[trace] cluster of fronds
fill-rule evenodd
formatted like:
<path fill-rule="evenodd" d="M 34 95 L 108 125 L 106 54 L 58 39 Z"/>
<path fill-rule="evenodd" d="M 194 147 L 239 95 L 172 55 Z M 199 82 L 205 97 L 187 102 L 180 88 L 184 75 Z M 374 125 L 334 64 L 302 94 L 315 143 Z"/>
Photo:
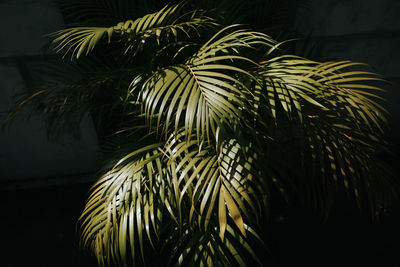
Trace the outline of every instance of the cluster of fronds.
<path fill-rule="evenodd" d="M 42 87 L 22 101 L 21 105 L 40 97 L 54 127 L 71 116 L 92 112 L 100 126 L 107 127 L 107 134 L 113 133 L 108 145 L 111 149 L 108 168 L 94 186 L 79 222 L 83 246 L 93 252 L 101 266 L 116 264 L 125 265 L 138 263 L 149 246 L 170 256 L 170 265 L 217 266 L 244 266 L 252 263 L 263 265 L 260 259 L 262 239 L 258 233 L 260 217 L 265 216 L 272 190 L 310 200 L 324 211 L 333 193 L 341 186 L 362 205 L 368 204 L 375 214 L 389 206 L 392 193 L 391 181 L 383 165 L 373 157 L 373 152 L 386 147 L 382 137 L 386 122 L 384 108 L 378 104 L 376 92 L 382 90 L 372 84 L 382 80 L 378 75 L 357 69 L 361 65 L 347 61 L 319 63 L 298 56 L 282 54 L 279 43 L 266 34 L 238 25 L 221 26 L 219 19 L 211 17 L 216 11 L 191 10 L 189 5 L 168 5 L 156 12 L 112 24 L 119 9 L 125 15 L 124 1 L 91 1 L 86 0 L 64 6 L 73 11 L 71 16 L 91 26 L 65 28 L 51 35 L 56 52 L 73 57 L 71 62 L 56 63 L 50 67 Z M 104 19 L 89 15 L 92 2 L 98 2 L 94 14 L 104 14 Z"/>

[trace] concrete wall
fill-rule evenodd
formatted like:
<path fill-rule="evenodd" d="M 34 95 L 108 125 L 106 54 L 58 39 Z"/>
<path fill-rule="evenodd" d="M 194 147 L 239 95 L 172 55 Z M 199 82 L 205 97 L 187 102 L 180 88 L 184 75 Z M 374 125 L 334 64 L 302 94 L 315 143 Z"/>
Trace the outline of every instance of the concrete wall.
<path fill-rule="evenodd" d="M 95 172 L 98 150 L 98 140 L 90 117 L 80 125 L 72 123 L 70 128 L 63 134 L 57 142 L 48 141 L 41 111 L 35 111 L 29 121 L 17 120 L 10 129 L 0 134 L 0 189 L 12 186 L 25 187 L 35 185 L 54 184 L 76 182 L 82 180 L 92 179 L 89 174 Z M 60 29 L 64 23 L 59 8 L 51 0 L 1 0 L 0 5 L 0 49 L 0 123 L 3 121 L 14 100 L 14 95 L 24 90 L 33 90 L 32 70 L 40 63 L 52 57 L 51 53 L 46 53 L 43 48 L 48 41 L 44 35 Z"/>
<path fill-rule="evenodd" d="M 391 138 L 400 142 L 400 85 L 400 38 L 400 0 L 306 0 L 304 6 L 297 11 L 296 28 L 300 33 L 310 37 L 316 48 L 315 53 L 318 58 L 331 59 L 345 59 L 369 64 L 371 70 L 383 75 L 388 80 L 395 84 L 380 84 L 388 91 L 383 96 L 389 100 L 384 104 L 392 114 L 390 118 L 392 127 Z"/>

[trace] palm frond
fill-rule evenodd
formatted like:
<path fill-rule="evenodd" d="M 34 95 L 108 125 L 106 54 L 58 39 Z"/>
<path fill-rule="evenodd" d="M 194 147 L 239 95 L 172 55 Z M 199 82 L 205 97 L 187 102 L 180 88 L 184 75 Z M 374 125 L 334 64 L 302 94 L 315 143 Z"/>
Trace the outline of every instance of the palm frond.
<path fill-rule="evenodd" d="M 303 196 L 310 195 L 313 203 L 319 203 L 321 210 L 326 211 L 337 189 L 341 186 L 353 196 L 359 204 L 367 199 L 376 199 L 374 190 L 369 186 L 377 181 L 373 177 L 369 176 L 373 169 L 380 169 L 385 177 L 379 180 L 389 188 L 390 180 L 388 171 L 381 168 L 378 160 L 374 158 L 373 153 L 378 150 L 385 149 L 385 142 L 382 137 L 383 130 L 387 122 L 384 113 L 388 112 L 378 103 L 374 101 L 382 99 L 374 92 L 379 92 L 383 89 L 368 83 L 384 81 L 377 74 L 353 69 L 362 64 L 346 61 L 320 63 L 311 61 L 303 58 L 290 56 L 283 56 L 263 62 L 263 67 L 260 72 L 262 82 L 254 87 L 260 97 L 256 100 L 257 108 L 264 103 L 264 107 L 279 126 L 283 130 L 282 124 L 283 118 L 277 115 L 278 111 L 283 112 L 290 119 L 297 118 L 300 123 L 296 124 L 291 123 L 298 133 L 294 138 L 304 145 L 307 152 L 301 150 L 297 152 L 301 161 L 305 162 L 304 169 L 314 170 L 306 173 L 309 178 L 300 176 L 294 186 L 301 191 Z M 387 206 L 387 198 L 377 204 L 369 203 L 373 211 Z M 272 126 L 267 120 L 264 125 Z M 390 193 L 386 196 L 390 198 L 394 195 Z M 296 173 L 291 175 L 296 178 Z"/>
<path fill-rule="evenodd" d="M 374 74 L 369 72 L 355 71 L 345 71 L 346 68 L 356 66 L 361 64 L 347 61 L 341 62 L 336 62 L 320 63 L 297 57 L 289 56 L 282 56 L 264 62 L 263 68 L 260 72 L 266 88 L 272 115 L 276 117 L 276 108 L 275 97 L 279 102 L 288 114 L 295 110 L 301 120 L 302 116 L 302 108 L 300 102 L 305 101 L 325 110 L 334 110 L 343 117 L 343 114 L 350 115 L 354 120 L 362 119 L 372 132 L 372 126 L 382 130 L 381 125 L 387 121 L 383 114 L 388 112 L 381 106 L 370 98 L 380 98 L 367 90 L 380 90 L 378 87 L 362 83 L 366 81 L 377 81 L 382 80 Z"/>
<path fill-rule="evenodd" d="M 339 188 L 343 188 L 348 194 L 354 198 L 359 206 L 365 206 L 370 208 L 373 216 L 379 215 L 381 210 L 386 210 L 395 194 L 390 188 L 393 187 L 394 183 L 391 178 L 393 175 L 374 154 L 377 150 L 384 149 L 384 145 L 381 142 L 371 143 L 368 136 L 356 135 L 357 130 L 350 128 L 342 128 L 336 127 L 318 117 L 313 117 L 304 121 L 304 126 L 306 151 L 310 152 L 311 160 L 306 163 L 305 169 L 311 170 L 307 173 L 309 178 L 304 178 L 298 181 L 301 184 L 296 188 L 309 192 L 302 192 L 303 197 L 310 193 L 310 199 L 320 206 L 322 212 L 326 212 L 328 204 L 324 204 L 324 198 L 315 194 L 324 194 L 327 196 L 332 197 Z M 377 197 L 383 187 L 387 193 L 379 197 Z M 379 175 L 375 172 L 379 170 Z M 309 179 L 313 179 L 310 183 Z"/>
<path fill-rule="evenodd" d="M 78 62 L 67 62 L 51 61 L 40 66 L 35 74 L 36 81 L 35 86 L 35 90 L 23 93 L 12 111 L 9 115 L 9 120 L 29 103 L 34 104 L 42 109 L 48 128 L 48 133 L 53 136 L 63 129 L 71 119 L 79 121 L 91 112 L 96 113 L 96 121 L 100 122 L 113 114 L 112 110 L 116 111 L 115 101 L 109 101 L 113 99 L 120 103 L 119 97 L 125 94 L 126 87 L 129 85 L 129 77 L 127 80 L 127 74 L 131 74 L 137 71 L 134 67 L 122 67 L 116 68 L 112 65 L 92 56 L 93 57 L 83 59 Z M 113 96 L 110 96 L 104 89 L 109 87 L 113 87 Z M 107 112 L 103 113 L 104 107 L 107 107 Z"/>
<path fill-rule="evenodd" d="M 283 1 L 236 2 L 229 8 L 224 7 L 229 1 L 213 2 L 201 1 L 216 8 L 210 12 L 192 9 L 193 0 L 187 4 L 167 5 L 158 11 L 137 17 L 131 8 L 136 1 L 116 0 L 61 0 L 63 9 L 72 15 L 68 18 L 85 26 L 65 29 L 51 34 L 56 51 L 71 55 L 77 59 L 48 65 L 40 75 L 44 77 L 38 88 L 20 100 L 10 117 L 29 103 L 42 103 L 50 126 L 60 125 L 76 116 L 91 113 L 100 124 L 101 136 L 109 140 L 103 174 L 91 190 L 89 199 L 79 220 L 82 245 L 96 256 L 100 266 L 136 264 L 149 245 L 167 256 L 173 266 L 231 266 L 262 265 L 262 238 L 256 233 L 257 225 L 270 204 L 270 188 L 286 198 L 294 194 L 315 203 L 316 208 L 326 211 L 338 188 L 343 188 L 360 206 L 369 205 L 373 215 L 387 209 L 395 192 L 394 183 L 384 165 L 373 154 L 388 147 L 383 137 L 387 112 L 381 103 L 379 83 L 383 81 L 379 75 L 358 69 L 361 64 L 348 61 L 322 63 L 291 55 L 284 55 L 280 44 L 264 33 L 246 29 L 239 25 L 221 26 L 215 21 L 242 20 L 249 14 L 254 14 L 254 24 L 264 21 L 263 13 L 272 2 L 277 5 Z M 160 3 L 144 1 L 143 10 L 147 10 Z M 242 11 L 236 7 L 253 8 L 252 12 L 235 16 Z M 226 13 L 217 14 L 217 20 L 207 17 L 223 9 Z"/>
<path fill-rule="evenodd" d="M 246 237 L 244 218 L 248 221 L 252 221 L 259 216 L 262 209 L 263 204 L 257 196 L 262 194 L 262 181 L 257 180 L 259 169 L 257 171 L 257 157 L 251 144 L 245 147 L 241 147 L 236 140 L 221 141 L 218 145 L 217 151 L 213 146 L 198 147 L 196 141 L 186 142 L 184 137 L 180 138 L 176 136 L 169 140 L 166 146 L 166 152 L 170 155 L 169 157 L 173 164 L 177 164 L 172 171 L 176 173 L 176 187 L 180 187 L 179 196 L 179 206 L 190 208 L 189 222 L 197 221 L 197 224 L 206 232 L 209 224 L 213 217 L 219 217 L 219 222 L 220 236 L 223 241 L 226 229 L 229 218 L 231 218 L 242 234 Z"/>
<path fill-rule="evenodd" d="M 147 39 L 152 38 L 159 42 L 162 38 L 169 40 L 171 36 L 177 38 L 178 31 L 190 37 L 189 32 L 193 30 L 197 33 L 199 28 L 204 27 L 208 27 L 214 24 L 211 18 L 205 17 L 199 12 L 195 12 L 181 16 L 181 5 L 177 5 L 167 5 L 159 11 L 134 20 L 128 20 L 111 27 L 83 27 L 71 28 L 58 31 L 50 35 L 54 39 L 52 43 L 56 44 L 54 49 L 58 52 L 62 52 L 66 54 L 72 50 L 72 57 L 75 56 L 78 58 L 83 54 L 87 54 L 94 49 L 97 44 L 105 38 L 107 39 L 107 43 L 110 43 L 113 36 L 117 36 L 117 41 L 125 40 L 128 50 L 141 47 L 145 44 Z"/>
<path fill-rule="evenodd" d="M 249 233 L 246 239 L 232 226 L 230 222 L 227 226 L 226 234 L 224 240 L 221 240 L 218 231 L 217 227 L 212 227 L 206 232 L 193 230 L 188 226 L 181 232 L 171 232 L 166 242 L 166 246 L 172 247 L 167 250 L 170 254 L 170 266 L 248 266 L 249 263 L 253 263 L 262 267 L 262 261 L 257 254 L 261 252 L 265 253 L 266 250 L 262 240 L 251 227 L 245 225 L 246 231 Z"/>
<path fill-rule="evenodd" d="M 167 200 L 168 186 L 165 178 L 167 174 L 161 163 L 163 154 L 159 149 L 163 143 L 155 143 L 135 150 L 121 159 L 113 168 L 103 175 L 93 187 L 91 194 L 84 210 L 79 220 L 82 234 L 82 245 L 93 253 L 102 267 L 114 263 L 126 264 L 129 254 L 132 258 L 132 262 L 136 262 L 137 249 L 139 249 L 142 257 L 144 257 L 143 249 L 146 236 L 149 243 L 154 246 L 158 238 Z"/>
<path fill-rule="evenodd" d="M 230 28 L 225 28 L 219 32 L 200 48 L 197 53 L 190 58 L 183 64 L 168 67 L 158 71 L 146 81 L 140 90 L 139 95 L 143 104 L 143 111 L 151 126 L 151 118 L 158 115 L 157 130 L 162 133 L 168 134 L 170 124 L 174 124 L 175 132 L 183 123 L 186 132 L 184 136 L 191 137 L 193 129 L 196 129 L 198 140 L 210 140 L 211 136 L 216 134 L 216 128 L 222 128 L 226 125 L 237 123 L 241 116 L 241 111 L 246 105 L 244 93 L 251 94 L 250 90 L 240 81 L 240 77 L 247 79 L 252 79 L 252 75 L 244 69 L 235 66 L 234 62 L 240 62 L 255 65 L 256 63 L 248 58 L 238 55 L 240 48 L 252 48 L 257 45 L 268 45 L 271 49 L 275 45 L 267 35 L 242 30 L 238 30 L 228 34 L 223 34 Z M 159 129 L 160 121 L 165 121 L 165 129 Z"/>

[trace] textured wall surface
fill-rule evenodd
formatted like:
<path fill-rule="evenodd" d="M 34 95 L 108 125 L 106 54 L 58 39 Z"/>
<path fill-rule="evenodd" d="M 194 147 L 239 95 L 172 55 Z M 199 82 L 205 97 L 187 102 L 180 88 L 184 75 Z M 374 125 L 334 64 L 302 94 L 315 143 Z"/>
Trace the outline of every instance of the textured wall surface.
<path fill-rule="evenodd" d="M 387 32 L 398 31 L 400 28 L 400 20 L 397 19 L 400 12 L 400 1 L 396 0 L 323 0 L 307 0 L 305 6 L 298 12 L 297 23 L 298 29 L 305 33 L 312 29 L 315 35 L 322 36 L 333 36 L 361 34 L 377 32 Z"/>
<path fill-rule="evenodd" d="M 390 118 L 392 130 L 390 135 L 393 140 L 400 141 L 400 135 L 400 92 L 400 49 L 397 49 L 400 45 L 400 0 L 395 0 L 308 0 L 304 6 L 297 11 L 296 28 L 300 33 L 310 37 L 316 48 L 315 53 L 318 58 L 326 59 L 347 60 L 368 63 L 369 69 L 382 75 L 393 84 L 379 84 L 388 91 L 383 96 L 389 100 L 383 104 L 392 114 Z"/>
<path fill-rule="evenodd" d="M 43 179 L 43 184 L 65 183 L 79 181 L 82 174 L 92 173 L 96 168 L 98 149 L 97 137 L 90 119 L 85 120 L 81 125 L 73 124 L 62 134 L 58 142 L 52 142 L 47 139 L 44 122 L 40 111 L 35 111 L 29 121 L 23 121 L 17 120 L 10 129 L 0 133 L 0 185 L 4 188 L 17 182 L 18 186 L 28 186 Z M 31 90 L 33 85 L 32 74 L 35 66 L 53 56 L 44 49 L 48 41 L 44 35 L 62 28 L 63 19 L 58 7 L 50 0 L 2 0 L 0 4 L 0 25 L 3 25 L 0 34 L 0 123 L 3 121 L 14 100 L 15 94 L 25 90 Z"/>
<path fill-rule="evenodd" d="M 57 6 L 49 0 L 17 0 L 0 1 L 0 18 L 2 25 L 8 25 L 8 27 L 3 27 L 0 33 L 0 56 L 4 57 L 28 55 L 33 56 L 40 54 L 42 47 L 46 42 L 45 35 L 57 29 L 63 24 L 63 20 Z"/>

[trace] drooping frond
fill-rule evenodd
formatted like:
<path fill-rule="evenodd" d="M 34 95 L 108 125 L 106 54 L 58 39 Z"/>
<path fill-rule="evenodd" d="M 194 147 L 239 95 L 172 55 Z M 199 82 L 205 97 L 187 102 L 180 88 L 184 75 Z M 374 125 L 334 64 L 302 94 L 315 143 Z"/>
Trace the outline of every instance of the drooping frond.
<path fill-rule="evenodd" d="M 255 102 L 259 105 L 265 104 L 264 109 L 269 110 L 272 118 L 279 123 L 283 121 L 277 111 L 283 112 L 287 118 L 298 118 L 299 124 L 292 124 L 298 133 L 293 138 L 303 145 L 305 150 L 299 150 L 299 159 L 306 162 L 305 167 L 308 177 L 300 176 L 296 189 L 303 196 L 310 195 L 313 202 L 323 211 L 327 211 L 329 204 L 325 202 L 334 195 L 338 187 L 342 187 L 362 205 L 366 202 L 374 211 L 386 208 L 394 193 L 388 193 L 385 198 L 375 196 L 379 190 L 375 191 L 372 184 L 379 183 L 379 188 L 385 188 L 386 193 L 394 182 L 388 177 L 392 176 L 373 155 L 377 151 L 384 149 L 385 143 L 381 135 L 387 122 L 384 113 L 388 113 L 376 100 L 382 99 L 375 93 L 383 90 L 368 82 L 383 82 L 381 78 L 373 73 L 351 69 L 361 64 L 347 61 L 320 63 L 297 57 L 285 56 L 272 59 L 263 63 L 263 67 L 260 72 L 262 84 L 255 87 L 260 98 Z M 381 173 L 380 178 L 370 174 L 379 169 Z"/>
<path fill-rule="evenodd" d="M 97 258 L 100 265 L 105 266 L 113 263 L 126 264 L 129 254 L 132 258 L 132 262 L 135 262 L 138 248 L 143 258 L 143 251 L 145 239 L 154 246 L 158 238 L 163 217 L 166 210 L 168 190 L 167 174 L 161 162 L 163 155 L 159 149 L 163 144 L 155 143 L 138 149 L 125 156 L 109 171 L 103 175 L 93 187 L 88 201 L 79 221 L 81 227 L 82 245 L 90 250 Z"/>
<path fill-rule="evenodd" d="M 331 62 L 321 63 L 316 66 L 318 75 L 322 75 L 317 81 L 325 85 L 329 90 L 324 92 L 324 96 L 328 101 L 331 104 L 329 108 L 333 110 L 332 106 L 336 107 L 342 113 L 346 113 L 351 116 L 355 120 L 361 120 L 367 127 L 370 133 L 377 131 L 383 133 L 383 126 L 388 124 L 384 114 L 389 112 L 374 100 L 383 99 L 378 96 L 377 92 L 381 92 L 385 90 L 367 83 L 373 81 L 385 81 L 374 73 L 356 70 L 351 70 L 351 67 L 362 65 L 363 64 L 346 61 L 340 61 L 338 62 Z"/>
<path fill-rule="evenodd" d="M 371 143 L 368 136 L 357 135 L 357 130 L 350 128 L 346 128 L 336 127 L 324 120 L 318 117 L 308 118 L 304 121 L 305 149 L 306 153 L 312 157 L 305 164 L 308 176 L 298 180 L 298 189 L 304 197 L 310 196 L 310 200 L 324 213 L 329 210 L 329 203 L 323 203 L 327 200 L 317 194 L 324 194 L 328 197 L 332 197 L 338 188 L 343 188 L 357 203 L 361 207 L 369 207 L 373 216 L 379 216 L 380 212 L 387 209 L 390 204 L 390 200 L 396 194 L 392 190 L 395 184 L 391 172 L 380 159 L 373 155 L 379 150 L 384 149 L 382 142 Z M 383 190 L 385 194 L 380 195 Z"/>
<path fill-rule="evenodd" d="M 236 140 L 225 140 L 220 143 L 217 148 L 210 146 L 199 148 L 196 141 L 185 142 L 183 137 L 181 141 L 175 138 L 171 138 L 166 147 L 166 152 L 171 155 L 168 157 L 176 164 L 175 168 L 177 185 L 180 189 L 179 202 L 179 206 L 190 206 L 189 222 L 195 222 L 200 226 L 203 231 L 207 231 L 209 224 L 212 218 L 219 217 L 219 223 L 220 239 L 224 239 L 227 223 L 231 218 L 244 237 L 246 235 L 244 218 L 248 221 L 254 222 L 259 215 L 263 205 L 260 195 L 262 191 L 263 182 L 257 179 L 258 173 L 260 169 L 257 165 L 257 156 L 253 149 L 251 144 L 242 148 Z"/>
<path fill-rule="evenodd" d="M 373 73 L 362 71 L 346 71 L 346 68 L 354 67 L 361 64 L 347 61 L 341 62 L 336 62 L 320 63 L 297 57 L 291 56 L 282 56 L 267 61 L 263 63 L 263 67 L 259 73 L 262 78 L 272 113 L 275 118 L 276 110 L 276 98 L 287 113 L 291 113 L 293 109 L 302 119 L 302 109 L 300 102 L 305 101 L 318 107 L 325 112 L 336 112 L 337 117 L 351 117 L 355 120 L 361 120 L 371 129 L 375 127 L 382 130 L 381 125 L 387 121 L 382 113 L 386 112 L 384 108 L 370 98 L 380 98 L 375 94 L 368 91 L 381 90 L 377 87 L 371 85 L 365 84 L 365 81 L 377 81 L 382 80 Z"/>

